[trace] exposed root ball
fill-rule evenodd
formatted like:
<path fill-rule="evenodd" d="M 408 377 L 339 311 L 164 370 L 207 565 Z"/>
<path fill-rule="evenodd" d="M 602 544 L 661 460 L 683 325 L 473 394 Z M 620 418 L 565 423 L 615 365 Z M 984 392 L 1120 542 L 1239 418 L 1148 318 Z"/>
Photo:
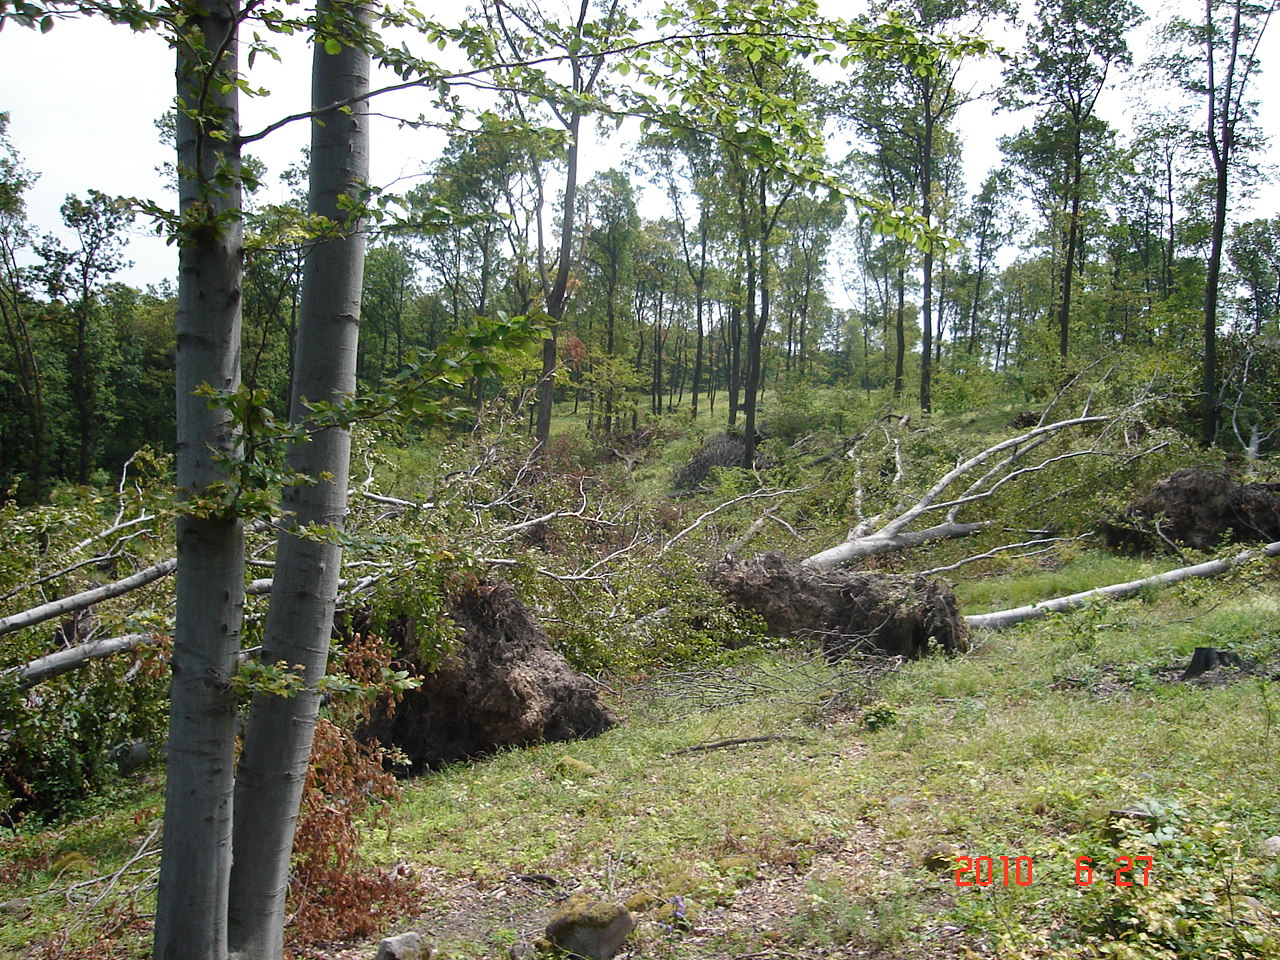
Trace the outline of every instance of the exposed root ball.
<path fill-rule="evenodd" d="M 435 669 L 424 668 L 417 657 L 412 629 L 406 630 L 404 656 L 425 675 L 421 688 L 408 692 L 391 717 L 377 711 L 362 733 L 403 751 L 416 769 L 489 753 L 499 748 L 545 741 L 562 741 L 596 736 L 618 723 L 589 679 L 573 670 L 560 654 L 551 649 L 545 631 L 506 583 L 480 584 L 457 598 L 449 614 L 463 631 L 454 648 Z"/>
<path fill-rule="evenodd" d="M 673 480 L 673 490 L 686 491 L 698 488 L 706 482 L 712 469 L 740 467 L 745 451 L 745 439 L 741 434 L 723 433 L 709 437 L 687 463 L 677 471 Z M 757 466 L 763 465 L 761 458 L 757 455 Z"/>
<path fill-rule="evenodd" d="M 820 639 L 827 658 L 834 661 L 856 652 L 874 652 L 917 659 L 929 651 L 931 642 L 946 652 L 965 650 L 969 633 L 950 588 L 942 581 L 919 577 L 814 569 L 770 552 L 745 561 L 726 561 L 711 572 L 711 582 L 735 604 L 762 615 L 772 635 Z"/>
<path fill-rule="evenodd" d="M 1119 520 L 1103 525 L 1108 544 L 1114 548 L 1167 550 L 1171 544 L 1181 543 L 1202 550 L 1215 550 L 1225 538 L 1238 543 L 1258 542 L 1267 543 L 1280 540 L 1280 503 L 1275 484 L 1237 484 L 1227 472 L 1189 468 L 1178 471 L 1156 484 L 1149 495 L 1130 506 Z"/>

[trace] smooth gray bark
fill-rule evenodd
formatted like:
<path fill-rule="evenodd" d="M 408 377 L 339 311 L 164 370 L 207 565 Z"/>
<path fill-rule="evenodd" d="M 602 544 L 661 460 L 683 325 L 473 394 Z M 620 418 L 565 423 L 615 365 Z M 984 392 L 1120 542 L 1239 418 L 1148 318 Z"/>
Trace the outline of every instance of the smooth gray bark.
<path fill-rule="evenodd" d="M 965 620 L 971 629 L 1000 629 L 1055 612 L 1060 612 L 1077 607 L 1094 598 L 1105 597 L 1117 598 L 1131 595 L 1149 587 L 1169 586 L 1187 579 L 1219 576 L 1251 560 L 1280 555 L 1280 542 L 1272 542 L 1259 550 L 1245 551 L 1226 559 L 1211 561 L 1174 570 L 1133 581 L 1106 586 L 1017 608 L 985 614 L 965 616 Z"/>
<path fill-rule="evenodd" d="M 84 609 L 96 603 L 122 595 L 172 574 L 177 566 L 177 559 L 169 559 L 146 568 L 130 576 L 114 582 L 38 606 L 22 612 L 0 619 L 0 635 L 6 634 Z"/>
<path fill-rule="evenodd" d="M 1047 459 L 1036 465 L 1023 467 L 1018 464 L 1051 435 L 1071 427 L 1106 423 L 1110 417 L 1085 415 L 1048 424 L 1042 424 L 1020 435 L 997 443 L 963 461 L 940 478 L 909 507 L 901 506 L 887 520 L 881 515 L 864 522 L 842 543 L 806 558 L 803 563 L 823 570 L 862 557 L 891 552 L 942 539 L 964 537 L 988 525 L 990 521 L 960 522 L 955 518 L 961 507 L 990 497 L 1002 486 L 1059 461 L 1088 454 L 1089 450 L 1071 452 Z M 914 532 L 906 529 L 926 515 L 946 509 L 946 521 Z M 988 468 L 956 498 L 944 500 L 949 490 L 979 468 Z"/>
<path fill-rule="evenodd" d="M 300 665 L 304 676 L 303 690 L 291 698 L 255 693 L 236 781 L 235 812 L 235 857 L 228 903 L 230 947 L 233 956 L 265 960 L 281 957 L 292 845 L 320 701 L 318 682 L 325 672 L 339 580 L 341 548 L 324 530 L 342 530 L 346 515 L 350 448 L 349 429 L 329 426 L 289 449 L 289 465 L 314 482 L 286 489 L 282 500 L 287 523 L 278 540 L 271 603 L 264 628 L 263 663 Z M 364 8 L 324 0 L 316 6 L 322 33 L 344 40 L 340 53 L 326 54 L 322 41 L 315 44 L 311 99 L 318 114 L 312 125 L 310 214 L 326 218 L 334 227 L 312 246 L 305 264 L 299 317 L 291 419 L 304 424 L 310 417 L 306 401 L 338 401 L 354 393 L 365 244 L 358 217 L 342 207 L 344 196 L 358 202 L 368 178 L 369 148 L 367 102 L 358 100 L 369 89 L 370 55 L 359 39 L 349 44 L 345 38 L 362 33 L 370 14 Z M 355 101 L 350 112 L 324 111 L 329 104 Z"/>
<path fill-rule="evenodd" d="M 6 669 L 0 675 L 15 675 L 18 691 L 26 690 L 44 681 L 68 672 L 88 662 L 131 650 L 158 641 L 164 635 L 147 633 L 149 634 L 130 634 L 118 637 L 104 638 L 90 641 L 40 657 L 23 665 Z"/>
<path fill-rule="evenodd" d="M 888 533 L 879 532 L 845 542 L 806 558 L 803 564 L 820 569 L 827 569 L 856 559 L 908 549 L 928 542 L 965 537 L 987 526 L 988 522 L 946 522 L 922 530 Z"/>
<path fill-rule="evenodd" d="M 236 705 L 230 680 L 240 642 L 244 573 L 244 529 L 239 516 L 206 512 L 181 514 L 177 522 L 177 598 L 172 673 L 163 851 L 153 951 L 157 960 L 223 960 L 226 955 L 225 897 L 231 862 L 231 834 Z M 239 443 L 236 429 L 226 409 L 213 409 L 193 392 L 204 383 L 220 390 L 236 390 L 240 382 L 242 231 L 237 91 L 234 85 L 217 82 L 235 74 L 238 3 L 207 0 L 190 6 L 178 47 L 177 92 L 181 108 L 176 111 L 180 209 L 187 220 L 179 248 L 176 384 L 177 430 L 176 473 L 180 495 L 192 499 L 226 478 L 217 456 L 233 456 Z"/>

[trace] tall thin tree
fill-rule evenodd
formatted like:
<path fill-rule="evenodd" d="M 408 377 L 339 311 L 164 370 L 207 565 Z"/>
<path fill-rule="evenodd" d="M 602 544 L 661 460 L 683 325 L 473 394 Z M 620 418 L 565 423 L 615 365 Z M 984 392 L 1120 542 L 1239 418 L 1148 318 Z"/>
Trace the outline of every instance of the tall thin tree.
<path fill-rule="evenodd" d="M 305 259 L 290 421 L 307 432 L 288 450 L 289 467 L 307 480 L 285 489 L 283 499 L 284 522 L 277 542 L 275 575 L 260 658 L 267 664 L 282 663 L 301 672 L 301 687 L 290 697 L 260 690 L 254 696 L 236 780 L 234 834 L 236 854 L 228 901 L 230 948 L 233 956 L 269 960 L 281 957 L 293 838 L 320 702 L 319 682 L 326 669 L 342 554 L 339 537 L 346 513 L 351 434 L 346 426 L 317 424 L 310 403 L 339 403 L 354 393 L 365 247 L 359 211 L 369 169 L 368 92 L 371 60 L 366 34 L 371 12 L 358 1 L 321 0 L 317 5 L 312 87 L 313 104 L 309 214 L 324 226 Z"/>

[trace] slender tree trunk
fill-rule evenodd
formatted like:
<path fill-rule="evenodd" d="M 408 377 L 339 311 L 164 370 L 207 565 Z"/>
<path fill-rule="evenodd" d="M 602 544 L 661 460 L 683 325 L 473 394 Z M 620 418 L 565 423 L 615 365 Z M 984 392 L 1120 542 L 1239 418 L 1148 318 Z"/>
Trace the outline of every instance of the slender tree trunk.
<path fill-rule="evenodd" d="M 691 395 L 691 419 L 696 421 L 698 415 L 699 391 L 701 386 L 704 357 L 705 337 L 703 325 L 705 301 L 700 283 L 695 290 L 696 306 L 695 310 L 696 316 L 697 332 L 694 365 L 692 376 Z"/>
<path fill-rule="evenodd" d="M 165 835 L 157 899 L 154 951 L 157 960 L 223 960 L 226 956 L 226 897 L 231 864 L 233 769 L 237 715 L 231 677 L 240 643 L 244 584 L 243 521 L 231 511 L 182 513 L 177 520 L 177 585 L 167 756 Z M 237 91 L 233 83 L 220 82 L 235 75 L 238 4 L 213 1 L 190 9 L 178 50 L 177 95 L 189 109 L 176 111 L 180 211 L 198 220 L 180 245 L 176 349 L 177 483 L 180 495 L 191 500 L 227 478 L 217 458 L 235 456 L 239 437 L 227 409 L 214 409 L 194 391 L 203 385 L 234 392 L 240 383 L 243 228 L 239 213 L 241 197 Z"/>
<path fill-rule="evenodd" d="M 1217 325 L 1218 304 L 1228 200 L 1228 165 L 1225 159 L 1217 162 L 1214 207 L 1210 254 L 1207 265 L 1203 320 L 1203 357 L 1201 391 L 1202 397 L 1201 440 L 1206 447 L 1214 444 L 1217 438 L 1218 418 Z"/>
<path fill-rule="evenodd" d="M 758 255 L 754 262 L 748 260 L 748 377 L 745 393 L 747 400 L 743 468 L 750 469 L 754 466 L 756 442 L 756 413 L 765 382 L 762 349 L 771 318 L 770 252 L 769 243 L 783 206 L 791 193 L 790 189 L 776 204 L 771 215 L 768 206 L 768 175 L 761 170 L 756 199 L 758 205 L 757 222 Z M 758 276 L 759 301 L 758 316 L 752 319 L 755 302 L 753 268 Z"/>
<path fill-rule="evenodd" d="M 554 379 L 558 359 L 555 332 L 565 312 L 572 259 L 572 246 L 579 172 L 579 148 L 581 113 L 576 110 L 572 113 L 568 127 L 569 137 L 559 253 L 555 281 L 547 296 L 547 313 L 551 320 L 551 335 L 543 342 L 542 357 L 542 377 L 539 383 L 535 449 L 545 450 L 549 440 L 555 385 Z"/>
<path fill-rule="evenodd" d="M 728 422 L 730 426 L 736 424 L 740 406 L 740 398 L 742 382 L 742 334 L 743 326 L 742 309 L 740 305 L 734 304 L 730 307 L 728 331 L 729 335 L 728 380 L 729 401 Z"/>
<path fill-rule="evenodd" d="M 897 278 L 896 331 L 896 342 L 893 393 L 895 398 L 901 395 L 904 385 L 904 373 L 906 346 L 905 327 L 905 266 L 899 266 Z"/>
<path fill-rule="evenodd" d="M 1057 320 L 1060 356 L 1065 359 L 1069 350 L 1069 330 L 1073 279 L 1079 242 L 1083 172 L 1083 159 L 1080 155 L 1077 130 L 1076 152 L 1073 161 L 1070 207 L 1068 219 L 1060 299 Z"/>
<path fill-rule="evenodd" d="M 328 427 L 291 446 L 288 457 L 290 469 L 311 478 L 311 482 L 285 489 L 283 505 L 287 526 L 279 535 L 272 598 L 264 629 L 262 662 L 297 665 L 303 674 L 302 688 L 291 698 L 260 692 L 254 696 L 236 783 L 235 810 L 235 851 L 228 910 L 231 954 L 251 960 L 276 960 L 283 955 L 283 934 L 293 838 L 320 700 L 318 682 L 325 672 L 341 562 L 341 546 L 324 531 L 341 530 L 345 521 L 351 434 L 345 427 Z M 350 112 L 327 111 L 312 123 L 310 213 L 335 225 L 311 247 L 305 267 L 291 418 L 297 424 L 310 420 L 306 400 L 336 402 L 354 393 L 365 242 L 357 215 L 343 209 L 343 197 L 356 197 L 368 178 L 369 150 L 367 101 L 358 100 L 369 91 L 370 56 L 357 37 L 370 18 L 368 8 L 327 0 L 317 4 L 323 34 L 343 40 L 341 52 L 329 55 L 318 41 L 314 52 L 312 104 L 318 111 L 333 103 L 355 101 Z"/>
<path fill-rule="evenodd" d="M 931 387 L 933 331 L 933 282 L 934 254 L 931 242 L 924 249 L 922 279 L 922 328 L 920 390 L 919 402 L 922 412 L 931 412 Z M 926 227 L 931 227 L 932 208 L 933 140 L 934 119 L 931 94 L 926 94 L 924 103 L 925 121 L 921 154 L 921 212 Z"/>

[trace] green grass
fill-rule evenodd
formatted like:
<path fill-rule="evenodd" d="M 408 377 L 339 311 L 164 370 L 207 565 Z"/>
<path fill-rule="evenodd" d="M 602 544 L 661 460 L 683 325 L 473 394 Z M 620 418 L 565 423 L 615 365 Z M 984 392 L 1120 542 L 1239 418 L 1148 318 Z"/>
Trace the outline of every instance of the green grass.
<path fill-rule="evenodd" d="M 987 574 L 963 572 L 955 574 L 955 591 L 965 613 L 978 613 L 1014 608 L 1051 598 L 1069 595 L 1109 584 L 1139 579 L 1183 565 L 1165 558 L 1154 560 L 1120 556 L 1096 550 L 1076 550 L 1068 548 L 1060 551 L 1047 567 L 1032 560 L 1014 561 L 996 561 L 987 567 Z"/>
<path fill-rule="evenodd" d="M 1228 923 L 1246 895 L 1270 912 L 1280 908 L 1276 871 L 1256 856 L 1263 838 L 1279 833 L 1280 735 L 1273 684 L 1253 678 L 1219 688 L 1172 683 L 1170 671 L 1205 637 L 1263 659 L 1280 654 L 1274 592 L 1247 596 L 1228 584 L 1151 602 L 1130 601 L 1029 625 L 991 639 L 969 656 L 909 664 L 875 689 L 876 729 L 823 714 L 821 707 L 834 689 L 852 681 L 820 666 L 765 659 L 760 668 L 787 680 L 775 693 L 745 704 L 692 711 L 686 702 L 637 697 L 627 705 L 628 724 L 592 742 L 512 752 L 490 762 L 446 769 L 415 785 L 384 856 L 422 860 L 478 883 L 499 885 L 509 872 L 572 876 L 593 892 L 624 898 L 638 891 L 692 899 L 701 908 L 700 937 L 674 941 L 654 922 L 643 923 L 637 936 L 644 955 L 716 957 L 774 949 L 818 956 L 859 948 L 902 957 L 942 955 L 958 936 L 967 947 L 1000 944 L 1008 956 L 1076 956 L 1074 944 L 1111 942 L 1118 952 L 1136 931 L 1172 929 L 1135 957 L 1233 956 L 1280 957 L 1275 928 Z M 1181 818 L 1163 870 L 1169 886 L 1125 892 L 1108 883 L 1085 889 L 1074 885 L 1075 858 L 1090 855 L 1099 865 L 1148 848 L 1139 836 L 1115 850 L 1104 836 L 1108 811 L 1141 802 L 1175 805 Z M 924 851 L 944 840 L 966 855 L 1032 856 L 1036 872 L 1031 888 L 958 890 L 951 871 L 935 876 L 919 866 Z M 787 889 L 752 928 L 724 921 L 738 900 L 771 885 Z M 771 733 L 797 738 L 673 757 L 679 746 Z M 566 753 L 597 768 L 601 774 L 581 779 L 556 775 L 555 761 Z M 1261 938 L 1240 948 L 1242 931 Z M 1092 574 L 1111 568 L 1093 559 Z"/>
<path fill-rule="evenodd" d="M 1197 644 L 1226 647 L 1275 668 L 1280 659 L 1280 601 L 1273 583 L 1239 579 L 1194 585 L 1035 622 L 983 639 L 969 655 L 918 661 L 880 678 L 852 667 L 837 671 L 794 652 L 757 653 L 732 666 L 655 677 L 614 691 L 624 724 L 595 740 L 506 751 L 487 760 L 453 765 L 408 783 L 399 809 L 368 837 L 367 857 L 382 865 L 413 863 L 423 881 L 427 915 L 415 922 L 448 960 L 481 960 L 536 936 L 561 894 L 574 888 L 620 900 L 643 895 L 649 904 L 633 937 L 636 956 L 708 960 L 747 956 L 924 958 L 941 956 L 1070 957 L 1116 956 L 1145 960 L 1280 958 L 1280 869 L 1260 853 L 1263 839 L 1280 834 L 1280 696 L 1264 674 L 1217 687 L 1175 682 L 1177 672 Z M 0 947 L 19 957 L 22 945 L 75 921 L 52 865 L 60 854 L 78 851 L 101 874 L 120 864 L 154 812 L 155 794 L 142 794 L 86 823 L 7 841 L 0 854 L 15 896 L 34 896 L 38 915 L 22 925 L 0 917 Z M 1135 562 L 1082 553 L 1060 569 L 971 584 L 997 605 L 1134 576 Z M 935 873 L 921 865 L 928 850 L 945 841 L 961 856 L 1031 857 L 1033 885 L 957 888 L 954 868 Z M 1107 838 L 1108 811 L 1137 803 L 1159 812 L 1165 835 Z M 1115 857 L 1145 852 L 1156 858 L 1152 886 L 1121 890 L 1110 882 Z M 1076 886 L 1075 864 L 1090 856 L 1107 882 Z M 555 889 L 532 891 L 512 875 L 555 877 Z M 686 753 L 688 748 L 739 738 L 771 739 Z M 689 909 L 686 925 L 671 922 L 676 897 Z"/>
<path fill-rule="evenodd" d="M 110 884 L 110 878 L 132 859 L 145 839 L 158 829 L 163 803 L 163 785 L 153 777 L 121 785 L 112 795 L 99 798 L 101 812 L 74 822 L 0 836 L 0 900 L 6 903 L 30 899 L 33 912 L 28 917 L 20 909 L 0 910 L 0 958 L 30 957 L 33 946 L 65 933 L 73 935 L 74 942 L 86 947 L 106 930 L 120 938 L 121 956 L 146 956 L 146 936 L 133 925 L 138 913 L 153 910 L 153 894 L 148 873 L 158 866 L 158 856 L 147 856 L 114 883 L 115 897 L 106 897 L 104 909 L 89 905 Z M 140 884 L 144 887 L 135 898 L 127 895 Z"/>

